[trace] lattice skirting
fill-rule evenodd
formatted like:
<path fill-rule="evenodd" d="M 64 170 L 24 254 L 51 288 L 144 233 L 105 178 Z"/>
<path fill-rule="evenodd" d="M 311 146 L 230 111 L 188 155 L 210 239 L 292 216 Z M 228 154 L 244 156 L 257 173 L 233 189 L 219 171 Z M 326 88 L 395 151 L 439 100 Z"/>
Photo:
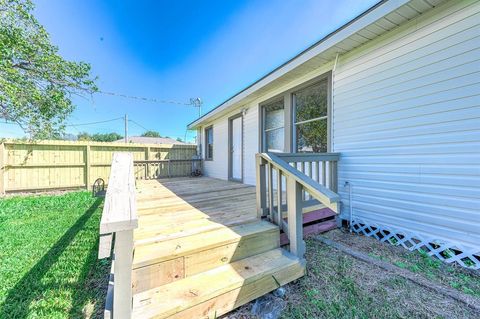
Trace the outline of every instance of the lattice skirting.
<path fill-rule="evenodd" d="M 463 247 L 459 245 L 442 240 L 428 237 L 383 225 L 380 225 L 364 221 L 357 218 L 352 221 L 352 230 L 356 233 L 375 238 L 383 242 L 386 242 L 396 246 L 402 246 L 410 251 L 421 250 L 447 263 L 457 263 L 464 267 L 472 269 L 480 269 L 480 247 L 472 248 Z"/>

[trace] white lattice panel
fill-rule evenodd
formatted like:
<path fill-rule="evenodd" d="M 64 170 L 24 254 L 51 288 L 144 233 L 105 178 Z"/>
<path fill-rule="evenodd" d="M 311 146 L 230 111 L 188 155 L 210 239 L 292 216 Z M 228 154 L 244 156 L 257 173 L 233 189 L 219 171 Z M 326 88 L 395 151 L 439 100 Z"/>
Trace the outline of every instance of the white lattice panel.
<path fill-rule="evenodd" d="M 464 267 L 472 269 L 480 269 L 480 246 L 473 249 L 464 247 L 438 239 L 428 238 L 419 234 L 410 233 L 403 230 L 372 223 L 367 223 L 359 219 L 352 220 L 352 230 L 356 233 L 375 238 L 383 242 L 398 246 L 400 245 L 411 251 L 418 250 L 422 250 L 432 256 L 434 256 L 447 263 L 451 263 L 455 262 Z"/>

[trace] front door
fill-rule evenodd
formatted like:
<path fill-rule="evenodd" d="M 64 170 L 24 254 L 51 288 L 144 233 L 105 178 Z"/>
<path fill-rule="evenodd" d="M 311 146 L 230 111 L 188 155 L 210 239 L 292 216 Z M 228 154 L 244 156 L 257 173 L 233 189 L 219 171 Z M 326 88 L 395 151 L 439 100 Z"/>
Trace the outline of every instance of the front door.
<path fill-rule="evenodd" d="M 230 167 L 230 178 L 238 181 L 242 181 L 242 160 L 243 156 L 242 151 L 242 117 L 238 116 L 230 120 Z"/>

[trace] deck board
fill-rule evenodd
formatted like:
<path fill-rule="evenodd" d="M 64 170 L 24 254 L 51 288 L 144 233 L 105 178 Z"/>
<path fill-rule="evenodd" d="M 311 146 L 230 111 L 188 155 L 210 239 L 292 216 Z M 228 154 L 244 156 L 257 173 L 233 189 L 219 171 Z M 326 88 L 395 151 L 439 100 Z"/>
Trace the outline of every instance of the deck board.
<path fill-rule="evenodd" d="M 135 230 L 134 237 L 136 244 L 148 243 L 153 237 L 156 241 L 167 240 L 210 230 L 244 224 L 256 220 L 255 188 L 253 186 L 206 177 L 182 178 L 151 180 L 141 180 L 137 182 L 137 200 L 139 224 L 139 228 Z"/>
<path fill-rule="evenodd" d="M 134 232 L 135 247 L 132 266 L 133 318 L 197 318 L 214 317 L 227 312 L 284 284 L 303 276 L 305 268 L 303 262 L 280 247 L 280 230 L 277 226 L 265 220 L 258 219 L 256 210 L 255 187 L 238 183 L 204 177 L 196 178 L 176 178 L 160 180 L 137 180 L 138 227 Z"/>

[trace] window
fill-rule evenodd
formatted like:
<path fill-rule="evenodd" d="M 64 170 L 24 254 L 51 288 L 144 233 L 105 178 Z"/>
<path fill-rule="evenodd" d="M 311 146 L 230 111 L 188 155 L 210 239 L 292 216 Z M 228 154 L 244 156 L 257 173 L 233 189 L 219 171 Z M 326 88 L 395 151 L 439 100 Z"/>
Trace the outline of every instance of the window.
<path fill-rule="evenodd" d="M 213 158 L 213 128 L 212 126 L 205 129 L 205 146 L 206 144 L 205 151 L 205 159 L 208 160 L 212 160 Z"/>
<path fill-rule="evenodd" d="M 325 79 L 315 84 L 292 94 L 293 112 L 293 119 L 294 149 L 298 152 L 327 152 L 328 138 L 328 80 Z"/>
<path fill-rule="evenodd" d="M 284 152 L 285 128 L 284 101 L 283 99 L 263 105 L 263 150 L 269 152 Z"/>

